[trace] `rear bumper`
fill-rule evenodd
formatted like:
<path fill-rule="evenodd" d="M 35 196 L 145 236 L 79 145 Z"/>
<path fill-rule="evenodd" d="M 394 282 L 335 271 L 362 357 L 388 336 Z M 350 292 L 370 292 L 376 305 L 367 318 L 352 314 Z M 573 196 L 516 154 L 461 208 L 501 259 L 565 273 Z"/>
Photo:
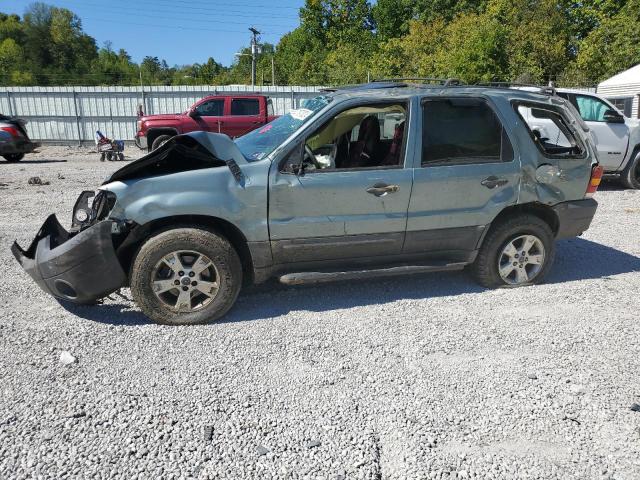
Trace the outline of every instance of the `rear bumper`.
<path fill-rule="evenodd" d="M 55 216 L 51 215 L 45 221 L 29 248 L 25 251 L 15 241 L 11 249 L 13 254 L 22 267 L 43 290 L 57 298 L 79 303 L 90 303 L 111 293 L 126 284 L 126 276 L 117 258 L 112 241 L 112 221 L 108 220 L 102 221 L 73 236 L 62 227 Z"/>
<path fill-rule="evenodd" d="M 593 198 L 579 200 L 560 203 L 553 208 L 559 218 L 559 228 L 556 237 L 558 239 L 564 239 L 578 236 L 588 229 L 595 214 L 598 204 Z"/>
<path fill-rule="evenodd" d="M 36 149 L 40 144 L 31 141 L 27 139 L 16 139 L 5 142 L 0 142 L 0 155 L 15 154 L 25 153 L 29 153 Z"/>

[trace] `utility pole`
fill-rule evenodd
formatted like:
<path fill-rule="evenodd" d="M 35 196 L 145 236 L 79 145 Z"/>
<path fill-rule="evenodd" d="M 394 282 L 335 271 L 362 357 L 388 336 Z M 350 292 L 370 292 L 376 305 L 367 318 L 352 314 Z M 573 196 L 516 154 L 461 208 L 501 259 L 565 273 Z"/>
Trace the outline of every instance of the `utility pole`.
<path fill-rule="evenodd" d="M 271 59 L 272 81 L 272 86 L 275 86 L 275 68 L 274 57 L 273 54 Z"/>
<path fill-rule="evenodd" d="M 252 86 L 255 86 L 256 80 L 256 71 L 258 48 L 257 37 L 261 33 L 253 27 L 250 27 L 249 30 L 252 34 L 251 46 L 252 64 L 251 76 Z"/>

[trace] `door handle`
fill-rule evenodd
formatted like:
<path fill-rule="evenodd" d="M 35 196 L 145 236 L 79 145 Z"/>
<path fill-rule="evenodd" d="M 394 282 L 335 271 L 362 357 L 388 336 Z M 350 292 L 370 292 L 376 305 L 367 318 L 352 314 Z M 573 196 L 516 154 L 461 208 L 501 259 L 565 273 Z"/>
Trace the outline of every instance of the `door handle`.
<path fill-rule="evenodd" d="M 499 178 L 495 176 L 491 176 L 484 179 L 481 183 L 482 185 L 490 189 L 492 189 L 506 185 L 508 182 L 508 180 L 504 178 Z"/>
<path fill-rule="evenodd" d="M 383 196 L 389 193 L 393 193 L 399 191 L 399 186 L 394 184 L 395 185 L 390 185 L 382 183 L 378 183 L 366 189 L 366 192 L 373 195 L 378 197 Z"/>

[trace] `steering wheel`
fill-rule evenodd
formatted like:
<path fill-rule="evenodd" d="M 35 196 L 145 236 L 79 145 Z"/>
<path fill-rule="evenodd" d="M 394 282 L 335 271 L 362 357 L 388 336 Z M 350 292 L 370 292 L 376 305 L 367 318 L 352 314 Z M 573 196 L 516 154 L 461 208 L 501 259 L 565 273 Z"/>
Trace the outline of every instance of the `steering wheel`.
<path fill-rule="evenodd" d="M 304 148 L 306 154 L 317 169 L 321 169 L 323 166 L 319 163 L 310 147 L 305 143 Z"/>

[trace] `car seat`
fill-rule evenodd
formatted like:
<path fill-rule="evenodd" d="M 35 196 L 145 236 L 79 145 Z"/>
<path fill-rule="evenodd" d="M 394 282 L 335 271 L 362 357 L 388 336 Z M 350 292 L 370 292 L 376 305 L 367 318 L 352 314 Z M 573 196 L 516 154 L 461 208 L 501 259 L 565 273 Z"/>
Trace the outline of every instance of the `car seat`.
<path fill-rule="evenodd" d="M 358 139 L 352 147 L 348 162 L 343 168 L 354 168 L 371 166 L 375 166 L 377 150 L 380 142 L 380 125 L 376 116 L 371 115 L 364 118 L 360 124 Z"/>
<path fill-rule="evenodd" d="M 388 154 L 385 157 L 381 165 L 387 166 L 398 165 L 400 158 L 402 143 L 404 135 L 405 122 L 403 121 L 395 126 L 394 134 Z"/>

